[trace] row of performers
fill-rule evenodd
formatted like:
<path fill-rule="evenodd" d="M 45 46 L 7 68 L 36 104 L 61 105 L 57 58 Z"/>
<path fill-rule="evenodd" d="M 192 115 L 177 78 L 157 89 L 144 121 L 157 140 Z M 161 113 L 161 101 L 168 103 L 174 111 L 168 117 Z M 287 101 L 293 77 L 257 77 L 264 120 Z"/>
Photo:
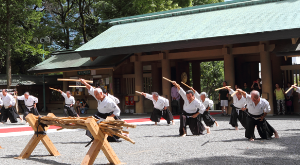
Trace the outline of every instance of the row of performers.
<path fill-rule="evenodd" d="M 274 134 L 277 139 L 279 137 L 277 131 L 267 122 L 265 118 L 268 112 L 270 112 L 270 106 L 267 100 L 260 98 L 260 95 L 258 91 L 252 91 L 250 95 L 240 89 L 237 89 L 237 94 L 233 96 L 233 109 L 230 124 L 234 127 L 238 127 L 237 120 L 241 122 L 242 126 L 246 129 L 245 137 L 252 141 L 255 139 L 254 132 L 256 126 L 261 139 L 270 139 Z M 213 105 L 212 101 L 208 99 L 205 93 L 200 94 L 193 89 L 185 91 L 176 82 L 172 81 L 173 85 L 177 87 L 179 93 L 184 101 L 183 112 L 180 116 L 180 125 L 179 132 L 180 136 L 187 136 L 186 126 L 188 125 L 193 135 L 202 135 L 205 130 L 210 134 L 210 129 L 208 126 L 215 124 L 218 126 L 218 124 L 213 117 L 209 115 L 208 111 Z M 89 92 L 97 101 L 98 106 L 97 107 L 98 110 L 94 117 L 104 120 L 107 116 L 113 117 L 117 120 L 120 120 L 120 110 L 118 106 L 119 100 L 115 97 L 107 93 L 104 89 L 98 88 L 94 88 L 87 83 L 84 79 L 81 79 L 81 83 L 85 85 Z M 147 98 L 153 101 L 154 109 L 150 119 L 156 123 L 159 122 L 161 117 L 163 117 L 167 120 L 168 124 L 174 124 L 173 117 L 167 107 L 169 106 L 168 100 L 154 93 L 152 95 L 141 93 Z M 1 110 L 1 122 L 6 122 L 8 117 L 12 123 L 17 122 L 18 115 L 13 107 L 15 104 L 15 98 L 4 89 L 0 95 L 2 99 L 0 105 L 3 106 Z M 19 100 L 24 100 L 25 104 L 27 108 L 24 113 L 24 119 L 29 112 L 39 116 L 36 106 L 38 99 L 27 92 L 24 95 L 15 97 Z M 64 112 L 66 116 L 71 116 L 75 117 L 78 116 L 73 107 L 75 100 L 73 96 L 68 92 L 65 93 L 60 91 L 65 100 Z M 201 122 L 201 115 L 204 121 L 207 126 L 204 126 Z M 229 91 L 231 95 L 234 91 L 228 87 L 226 87 Z M 296 91 L 300 93 L 300 87 L 291 86 L 298 89 Z M 109 137 L 114 141 L 118 141 L 116 137 Z M 87 134 L 93 139 L 91 135 L 88 132 Z"/>

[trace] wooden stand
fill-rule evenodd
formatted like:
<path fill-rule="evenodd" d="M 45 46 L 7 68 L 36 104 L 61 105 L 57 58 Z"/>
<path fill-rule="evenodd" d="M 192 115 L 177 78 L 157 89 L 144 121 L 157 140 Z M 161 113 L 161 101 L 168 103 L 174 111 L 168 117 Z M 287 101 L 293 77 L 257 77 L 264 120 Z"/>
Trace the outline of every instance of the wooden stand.
<path fill-rule="evenodd" d="M 83 160 L 81 164 L 82 165 L 92 165 L 94 162 L 101 149 L 105 155 L 108 160 L 110 164 L 122 164 L 121 162 L 111 147 L 107 140 L 108 135 L 103 133 L 96 122 L 94 118 L 88 118 L 85 122 L 86 126 L 93 136 L 94 140 L 91 146 Z M 28 158 L 36 147 L 39 142 L 42 141 L 44 145 L 52 156 L 59 156 L 60 154 L 57 150 L 52 142 L 48 136 L 39 134 L 38 137 L 35 133 L 31 139 L 20 155 L 19 157 L 14 157 L 17 159 L 23 159 Z M 29 114 L 26 118 L 28 122 L 35 132 L 37 131 L 38 120 L 33 114 Z M 55 117 L 55 115 L 51 113 L 50 112 L 47 116 Z M 113 118 L 107 118 L 106 121 L 109 121 L 114 120 Z M 39 131 L 43 130 L 41 126 L 39 126 Z M 45 131 L 47 130 L 49 126 L 47 126 L 46 128 L 45 126 Z"/>

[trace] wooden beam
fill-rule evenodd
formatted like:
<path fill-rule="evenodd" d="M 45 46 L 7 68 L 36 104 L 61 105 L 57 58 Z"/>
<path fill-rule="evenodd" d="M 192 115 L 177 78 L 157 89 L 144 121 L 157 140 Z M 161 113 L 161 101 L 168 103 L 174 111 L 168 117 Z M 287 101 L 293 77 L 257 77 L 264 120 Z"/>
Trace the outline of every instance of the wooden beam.
<path fill-rule="evenodd" d="M 135 78 L 135 74 L 125 74 L 124 73 L 123 78 Z M 144 72 L 143 77 L 152 77 L 152 73 L 145 73 Z"/>
<path fill-rule="evenodd" d="M 300 65 L 283 65 L 285 66 L 280 66 L 281 70 L 299 70 L 300 69 Z"/>
<path fill-rule="evenodd" d="M 169 59 L 187 59 L 201 57 L 205 58 L 206 57 L 211 57 L 211 58 L 222 55 L 222 49 L 212 49 L 214 50 L 209 50 L 195 51 L 185 52 L 173 53 L 169 53 Z"/>
<path fill-rule="evenodd" d="M 93 61 L 99 56 L 94 56 L 96 57 L 90 57 L 90 60 Z"/>
<path fill-rule="evenodd" d="M 292 42 L 292 44 L 296 44 L 299 38 L 291 38 Z"/>

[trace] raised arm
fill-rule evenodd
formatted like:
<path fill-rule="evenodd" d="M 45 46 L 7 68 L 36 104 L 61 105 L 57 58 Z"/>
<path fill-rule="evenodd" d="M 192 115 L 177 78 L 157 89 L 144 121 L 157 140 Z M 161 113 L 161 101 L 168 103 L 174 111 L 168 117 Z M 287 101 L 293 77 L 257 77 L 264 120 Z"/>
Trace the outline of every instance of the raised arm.
<path fill-rule="evenodd" d="M 25 99 L 24 95 L 20 96 L 15 96 L 15 98 L 17 98 L 19 100 L 24 100 Z"/>
<path fill-rule="evenodd" d="M 80 82 L 85 85 L 88 90 L 90 90 L 91 86 L 91 85 L 88 84 L 84 79 L 80 79 Z"/>
<path fill-rule="evenodd" d="M 237 91 L 241 93 L 243 97 L 247 99 L 247 95 L 249 95 L 244 91 L 240 89 L 237 89 Z M 251 99 L 251 96 L 250 97 Z"/>

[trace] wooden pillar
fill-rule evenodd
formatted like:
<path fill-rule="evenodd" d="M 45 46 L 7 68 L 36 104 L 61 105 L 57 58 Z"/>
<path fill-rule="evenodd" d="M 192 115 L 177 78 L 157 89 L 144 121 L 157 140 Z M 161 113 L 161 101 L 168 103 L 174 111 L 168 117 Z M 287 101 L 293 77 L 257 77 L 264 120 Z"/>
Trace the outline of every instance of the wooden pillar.
<path fill-rule="evenodd" d="M 192 63 L 192 74 L 193 84 L 193 88 L 200 93 L 201 93 L 200 82 L 200 74 L 201 76 L 200 67 L 200 63 L 199 61 L 195 61 L 193 62 Z"/>
<path fill-rule="evenodd" d="M 164 51 L 166 52 L 160 53 L 160 54 L 162 66 L 162 77 L 165 77 L 169 79 L 171 78 L 171 73 L 170 62 L 168 58 L 168 51 Z M 162 96 L 168 98 L 166 99 L 171 100 L 171 83 L 165 80 L 161 79 L 162 83 Z"/>
<path fill-rule="evenodd" d="M 232 54 L 232 46 L 230 45 L 225 45 L 222 50 L 222 54 L 224 55 L 224 72 L 225 81 L 227 81 L 227 85 L 232 87 L 233 89 L 235 85 L 235 73 L 234 62 L 234 58 Z M 233 109 L 229 106 L 228 107 L 228 114 L 231 114 L 231 109 Z M 231 105 L 232 99 L 231 97 L 230 100 L 231 100 L 228 105 Z M 230 95 L 228 96 L 230 97 Z"/>
<path fill-rule="evenodd" d="M 68 82 L 67 81 L 63 81 L 63 90 L 64 92 L 68 90 Z M 63 78 L 67 78 L 69 77 L 66 77 L 66 73 L 64 71 L 63 73 Z"/>
<path fill-rule="evenodd" d="M 158 63 L 154 62 L 151 64 L 151 68 L 152 72 L 151 70 L 152 76 L 152 91 L 159 92 L 159 88 L 160 82 L 159 84 L 161 77 L 159 77 L 158 71 L 157 64 Z"/>
<path fill-rule="evenodd" d="M 143 85 L 143 66 L 141 61 L 140 60 L 141 53 L 139 53 L 135 55 L 134 59 L 134 63 L 135 79 L 135 91 L 139 91 L 144 92 Z M 139 96 L 139 100 L 140 101 L 136 102 L 135 109 L 136 107 L 136 113 L 144 113 L 144 109 L 143 105 L 144 97 L 140 95 Z"/>
<path fill-rule="evenodd" d="M 269 42 L 261 42 L 259 46 L 260 53 L 261 71 L 261 77 L 263 85 L 262 86 L 262 97 L 268 100 L 271 107 L 271 110 L 270 114 L 272 114 L 274 113 L 273 104 L 273 94 L 272 85 L 273 87 L 272 77 L 271 62 L 269 48 Z"/>

